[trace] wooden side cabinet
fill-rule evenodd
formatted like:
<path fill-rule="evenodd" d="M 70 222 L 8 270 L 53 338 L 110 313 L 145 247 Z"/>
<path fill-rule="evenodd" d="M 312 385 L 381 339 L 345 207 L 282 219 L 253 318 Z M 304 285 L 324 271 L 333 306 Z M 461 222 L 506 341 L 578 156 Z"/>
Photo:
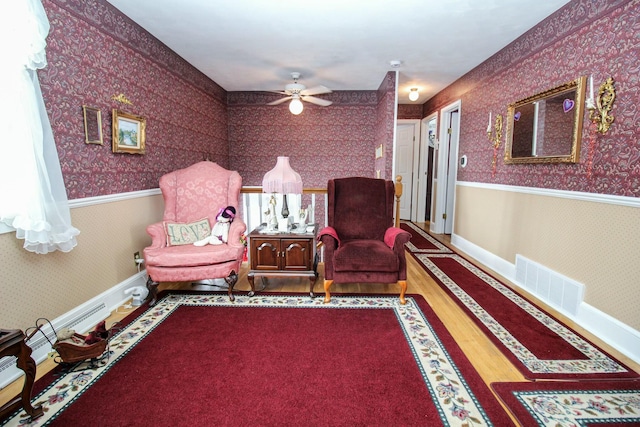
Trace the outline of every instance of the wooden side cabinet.
<path fill-rule="evenodd" d="M 311 231 L 303 233 L 290 232 L 286 233 L 274 232 L 267 232 L 264 224 L 251 232 L 248 237 L 250 270 L 248 274 L 248 279 L 251 286 L 250 297 L 255 294 L 254 278 L 259 275 L 264 281 L 267 276 L 301 276 L 310 278 L 310 295 L 314 298 L 313 289 L 317 276 L 317 256 L 316 245 L 318 225 L 314 225 Z"/>

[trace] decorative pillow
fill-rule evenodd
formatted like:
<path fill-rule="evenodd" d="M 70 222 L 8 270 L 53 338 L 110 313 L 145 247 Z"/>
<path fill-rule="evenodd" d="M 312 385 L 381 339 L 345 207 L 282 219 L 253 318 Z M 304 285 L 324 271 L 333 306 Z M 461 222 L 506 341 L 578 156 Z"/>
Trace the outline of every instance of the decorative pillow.
<path fill-rule="evenodd" d="M 211 230 L 208 218 L 203 218 L 203 219 L 190 223 L 176 223 L 164 222 L 165 230 L 167 238 L 167 246 L 192 244 L 197 241 L 203 239 L 211 234 Z"/>

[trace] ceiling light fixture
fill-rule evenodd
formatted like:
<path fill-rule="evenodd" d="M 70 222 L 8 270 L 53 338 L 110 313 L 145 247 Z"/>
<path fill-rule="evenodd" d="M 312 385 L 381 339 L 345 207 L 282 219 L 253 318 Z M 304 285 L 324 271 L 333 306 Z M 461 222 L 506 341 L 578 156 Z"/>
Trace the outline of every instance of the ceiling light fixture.
<path fill-rule="evenodd" d="M 298 97 L 294 96 L 290 103 L 289 108 L 290 112 L 295 115 L 298 115 L 302 113 L 304 107 L 301 101 Z"/>
<path fill-rule="evenodd" d="M 419 97 L 419 95 L 418 88 L 411 88 L 408 96 L 410 101 L 417 101 Z"/>

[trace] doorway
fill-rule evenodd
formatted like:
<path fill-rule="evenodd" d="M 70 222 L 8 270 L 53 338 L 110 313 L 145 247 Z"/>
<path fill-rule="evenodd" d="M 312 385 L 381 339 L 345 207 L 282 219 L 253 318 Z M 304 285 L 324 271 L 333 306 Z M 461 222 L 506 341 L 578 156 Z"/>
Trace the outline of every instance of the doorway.
<path fill-rule="evenodd" d="M 435 214 L 430 223 L 430 231 L 439 234 L 451 234 L 453 230 L 455 203 L 455 186 L 457 174 L 458 154 L 461 102 L 457 101 L 441 109 L 440 126 L 440 136 L 436 157 L 437 169 L 434 173 L 433 188 L 435 205 L 434 210 Z"/>
<path fill-rule="evenodd" d="M 437 112 L 421 120 L 421 135 L 419 161 L 418 199 L 417 222 L 431 222 L 433 214 L 434 198 L 433 184 L 437 167 L 436 156 L 435 158 L 437 139 L 437 122 L 438 114 Z"/>
<path fill-rule="evenodd" d="M 420 132 L 420 120 L 398 120 L 396 127 L 396 147 L 394 167 L 395 171 L 394 176 L 402 176 L 403 192 L 400 202 L 399 217 L 403 220 L 416 220 L 418 207 L 418 175 Z"/>

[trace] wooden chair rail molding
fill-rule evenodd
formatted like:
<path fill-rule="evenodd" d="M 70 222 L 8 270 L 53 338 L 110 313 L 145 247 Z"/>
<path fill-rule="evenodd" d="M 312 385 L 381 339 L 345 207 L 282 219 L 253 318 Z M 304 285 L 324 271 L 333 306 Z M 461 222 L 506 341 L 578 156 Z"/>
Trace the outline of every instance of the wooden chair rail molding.
<path fill-rule="evenodd" d="M 395 213 L 395 226 L 399 228 L 399 224 L 400 201 L 402 196 L 403 190 L 402 177 L 398 174 L 395 181 L 395 196 L 396 200 Z M 241 187 L 241 194 L 260 194 L 263 192 L 261 186 L 257 186 L 253 187 Z M 303 194 L 320 194 L 327 195 L 327 188 L 303 188 Z"/>
<path fill-rule="evenodd" d="M 263 192 L 261 186 L 256 186 L 258 187 L 242 187 L 241 189 L 241 193 L 254 194 L 259 194 Z M 304 194 L 325 194 L 327 193 L 327 189 L 325 188 L 304 188 L 303 191 Z"/>

